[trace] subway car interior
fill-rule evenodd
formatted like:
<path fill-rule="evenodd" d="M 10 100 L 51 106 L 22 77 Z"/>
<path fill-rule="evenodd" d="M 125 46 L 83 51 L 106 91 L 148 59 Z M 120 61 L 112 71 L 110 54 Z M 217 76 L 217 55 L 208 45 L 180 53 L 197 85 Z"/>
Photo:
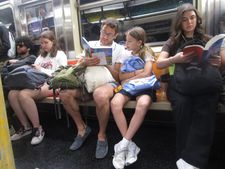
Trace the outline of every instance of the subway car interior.
<path fill-rule="evenodd" d="M 147 34 L 147 42 L 152 46 L 161 46 L 170 35 L 170 27 L 172 23 L 172 19 L 178 6 L 183 3 L 192 3 L 199 9 L 204 21 L 204 27 L 207 34 L 214 35 L 222 32 L 222 29 L 220 25 L 220 20 L 224 12 L 224 5 L 222 5 L 222 0 L 215 1 L 209 0 L 205 1 L 189 0 L 182 0 L 184 1 L 176 0 L 171 1 L 163 0 L 99 0 L 95 1 L 91 0 L 87 0 L 73 1 L 72 7 L 77 8 L 79 12 L 78 16 L 80 28 L 79 35 L 70 36 L 75 33 L 72 28 L 75 23 L 72 18 L 72 16 L 70 0 L 11 0 L 1 0 L 0 5 L 0 21 L 8 27 L 11 25 L 15 27 L 14 31 L 14 35 L 17 36 L 28 34 L 34 40 L 36 45 L 39 45 L 38 38 L 40 34 L 43 30 L 49 29 L 54 31 L 58 39 L 63 39 L 65 43 L 65 51 L 67 51 L 69 58 L 74 58 L 74 50 L 74 36 L 78 37 L 83 36 L 88 40 L 96 40 L 99 35 L 101 21 L 108 17 L 113 17 L 118 19 L 120 23 L 120 33 L 117 39 L 117 43 L 124 44 L 125 38 L 124 34 L 128 28 L 135 26 L 140 26 L 144 28 Z"/>
<path fill-rule="evenodd" d="M 203 27 L 206 33 L 213 36 L 221 33 L 225 33 L 225 5 L 224 0 L 0 0 L 0 23 L 4 24 L 13 34 L 15 38 L 23 35 L 27 35 L 31 38 L 35 45 L 34 53 L 38 55 L 40 45 L 39 38 L 41 33 L 46 30 L 53 30 L 58 40 L 63 44 L 62 48 L 69 59 L 76 59 L 78 55 L 82 52 L 81 37 L 85 37 L 89 41 L 94 40 L 98 40 L 100 33 L 100 26 L 103 20 L 109 17 L 115 18 L 119 21 L 120 31 L 118 36 L 115 41 L 121 45 L 125 45 L 125 34 L 128 29 L 135 26 L 141 26 L 146 31 L 147 37 L 147 44 L 152 47 L 155 52 L 160 53 L 162 47 L 166 40 L 170 37 L 172 21 L 179 6 L 184 3 L 191 3 L 198 9 L 203 19 Z M 36 147 L 32 147 L 31 150 L 27 150 L 30 145 L 24 144 L 21 148 L 19 142 L 13 145 L 15 155 L 15 159 L 18 169 L 28 169 L 32 168 L 39 169 L 56 169 L 69 168 L 73 165 L 77 165 L 79 169 L 100 168 L 110 168 L 111 164 L 111 157 L 108 156 L 103 163 L 92 159 L 93 154 L 88 154 L 87 159 L 83 158 L 79 161 L 80 159 L 70 152 L 66 151 L 63 145 L 56 145 L 66 143 L 67 147 L 73 138 L 71 134 L 68 138 L 68 134 L 74 132 L 73 125 L 67 128 L 68 116 L 63 116 L 63 122 L 57 124 L 59 120 L 52 120 L 54 115 L 45 115 L 49 111 L 55 112 L 54 105 L 44 104 L 40 104 L 37 108 L 44 112 L 40 115 L 46 128 L 49 127 L 49 123 L 53 122 L 52 127 L 46 130 L 51 138 L 44 144 L 39 147 L 42 152 Z M 156 129 L 143 128 L 139 135 L 140 137 L 138 141 L 151 148 L 161 150 L 156 154 L 152 154 L 147 158 L 143 157 L 139 163 L 133 167 L 125 167 L 132 169 L 139 169 L 139 165 L 143 169 L 151 168 L 163 169 L 175 167 L 171 160 L 174 160 L 175 155 L 173 144 L 174 140 L 174 124 L 171 113 L 157 111 L 147 117 L 146 122 L 157 126 Z M 224 147 L 216 146 L 211 159 L 210 164 L 208 169 L 223 169 L 224 165 L 225 153 Z M 93 128 L 97 126 L 96 117 L 94 108 L 81 107 L 82 111 L 90 111 L 86 114 L 92 124 Z M 109 126 L 113 127 L 108 130 L 116 135 L 108 136 L 111 141 L 115 143 L 119 132 L 115 128 L 115 123 L 111 120 Z M 152 132 L 149 137 L 153 137 L 159 140 L 155 142 L 151 140 L 151 144 L 155 144 L 155 146 L 149 145 L 145 139 L 146 133 Z M 219 125 L 220 129 L 225 130 L 225 113 L 217 115 L 222 119 Z M 78 152 L 80 156 L 85 156 L 86 151 L 92 150 L 95 145 L 90 144 L 85 150 L 85 152 Z M 161 161 L 160 157 L 160 153 L 166 160 L 170 160 L 170 162 Z M 144 150 L 141 156 L 148 156 L 147 152 Z M 150 165 L 146 164 L 152 159 L 156 160 Z M 219 149 L 224 151 L 220 154 L 215 155 Z M 58 151 L 67 156 L 61 156 L 55 152 Z M 23 158 L 23 151 L 29 152 Z M 45 155 L 50 162 L 45 163 Z M 64 159 L 69 164 L 62 165 Z M 110 148 L 111 154 L 114 148 Z M 168 149 L 169 153 L 163 148 Z M 168 142 L 165 137 L 169 138 Z M 57 132 L 53 127 L 57 128 Z M 160 131 L 162 127 L 164 131 Z M 29 158 L 28 162 L 25 158 Z M 96 164 L 92 164 L 93 160 Z M 221 142 L 216 140 L 220 144 Z"/>

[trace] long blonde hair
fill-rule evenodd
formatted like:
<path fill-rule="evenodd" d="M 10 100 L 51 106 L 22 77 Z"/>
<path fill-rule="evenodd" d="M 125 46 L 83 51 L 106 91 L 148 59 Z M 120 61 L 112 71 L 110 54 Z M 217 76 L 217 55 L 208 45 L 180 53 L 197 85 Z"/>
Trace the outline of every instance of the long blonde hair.
<path fill-rule="evenodd" d="M 137 26 L 135 27 L 134 27 L 130 29 L 125 33 L 128 34 L 134 38 L 139 41 L 139 39 L 142 43 L 139 51 L 138 52 L 138 56 L 139 54 L 140 58 L 144 59 L 144 57 L 150 55 L 154 57 L 155 60 L 155 55 L 152 49 L 149 47 L 145 45 L 146 39 L 146 33 L 144 29 L 141 27 Z"/>

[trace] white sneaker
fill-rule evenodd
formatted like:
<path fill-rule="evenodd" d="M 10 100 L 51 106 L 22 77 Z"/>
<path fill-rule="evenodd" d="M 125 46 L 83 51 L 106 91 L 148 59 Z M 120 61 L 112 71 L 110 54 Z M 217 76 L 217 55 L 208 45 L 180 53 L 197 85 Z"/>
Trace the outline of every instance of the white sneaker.
<path fill-rule="evenodd" d="M 129 145 L 128 146 L 128 152 L 126 158 L 125 165 L 127 166 L 131 164 L 132 164 L 137 161 L 137 156 L 140 151 L 140 149 L 135 143 L 131 141 Z"/>
<path fill-rule="evenodd" d="M 25 129 L 24 127 L 21 127 L 17 132 L 10 137 L 12 141 L 18 140 L 32 133 L 32 128 Z"/>
<path fill-rule="evenodd" d="M 182 159 L 179 159 L 176 163 L 176 164 L 178 168 L 179 169 L 200 169 L 198 168 L 194 166 L 193 166 Z"/>
<path fill-rule="evenodd" d="M 31 141 L 31 145 L 36 145 L 42 142 L 42 141 L 44 137 L 45 133 L 41 126 L 38 128 L 34 128 L 33 131 L 34 135 Z"/>
<path fill-rule="evenodd" d="M 126 147 L 122 148 L 118 142 L 114 147 L 114 151 L 115 151 L 113 158 L 113 162 L 112 160 L 113 166 L 117 169 L 124 169 L 126 156 L 128 150 L 127 150 L 128 148 Z"/>

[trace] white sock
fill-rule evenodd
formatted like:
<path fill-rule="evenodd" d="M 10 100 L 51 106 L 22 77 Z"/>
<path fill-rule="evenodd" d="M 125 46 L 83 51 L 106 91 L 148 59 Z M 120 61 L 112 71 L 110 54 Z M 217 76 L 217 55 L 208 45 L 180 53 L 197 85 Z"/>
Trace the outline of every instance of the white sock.
<path fill-rule="evenodd" d="M 120 142 L 121 147 L 127 147 L 130 142 L 130 140 L 127 140 L 127 139 L 123 137 L 123 138 Z"/>

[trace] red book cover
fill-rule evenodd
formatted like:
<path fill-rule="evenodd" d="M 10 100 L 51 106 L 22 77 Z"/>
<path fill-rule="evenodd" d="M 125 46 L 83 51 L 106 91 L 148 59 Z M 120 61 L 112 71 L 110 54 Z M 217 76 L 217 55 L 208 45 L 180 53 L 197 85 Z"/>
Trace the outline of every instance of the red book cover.
<path fill-rule="evenodd" d="M 204 51 L 204 47 L 200 45 L 190 45 L 186 46 L 183 50 L 183 54 L 186 56 L 190 56 L 189 55 L 193 56 L 197 56 L 199 61 L 202 59 L 203 51 Z"/>
<path fill-rule="evenodd" d="M 189 45 L 184 47 L 183 50 L 182 49 L 184 55 L 189 56 L 196 56 L 198 57 L 198 61 L 204 61 L 208 60 L 208 58 L 214 55 L 219 55 L 219 53 L 221 49 L 222 46 L 225 46 L 225 34 L 221 34 L 217 35 L 212 38 L 206 43 L 205 47 L 204 47 L 200 45 Z"/>

